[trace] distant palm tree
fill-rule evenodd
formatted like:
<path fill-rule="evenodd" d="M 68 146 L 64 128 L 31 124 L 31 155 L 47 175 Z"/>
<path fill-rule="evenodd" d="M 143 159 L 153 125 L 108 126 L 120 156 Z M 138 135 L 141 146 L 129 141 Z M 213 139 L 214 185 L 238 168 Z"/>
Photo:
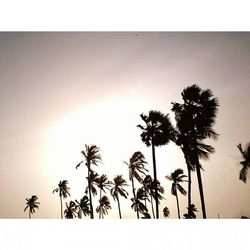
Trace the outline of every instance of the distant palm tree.
<path fill-rule="evenodd" d="M 93 207 L 91 191 L 90 174 L 92 170 L 91 169 L 91 165 L 95 165 L 97 166 L 101 161 L 101 156 L 99 152 L 101 150 L 96 145 L 92 145 L 90 146 L 85 144 L 85 151 L 84 149 L 81 153 L 83 154 L 85 161 L 85 165 L 87 166 L 88 172 L 88 184 L 90 204 L 91 212 L 91 219 L 95 218 L 94 217 Z M 82 160 L 81 162 L 77 164 L 76 169 L 84 162 Z"/>
<path fill-rule="evenodd" d="M 67 219 L 72 219 L 77 216 L 77 206 L 75 202 L 74 201 L 70 201 L 69 206 L 68 205 L 66 202 L 66 207 L 67 207 L 64 212 L 66 220 Z"/>
<path fill-rule="evenodd" d="M 24 210 L 24 213 L 28 207 L 29 209 L 29 219 L 31 219 L 31 214 L 35 213 L 35 209 L 39 209 L 39 206 L 37 205 L 41 204 L 37 201 L 38 199 L 39 198 L 35 195 L 32 195 L 32 197 L 28 199 L 27 197 L 26 200 L 26 206 Z"/>
<path fill-rule="evenodd" d="M 134 200 L 136 195 L 135 193 L 134 178 L 138 180 L 139 184 L 140 183 L 142 182 L 142 178 L 140 174 L 146 175 L 145 172 L 148 171 L 145 167 L 145 163 L 146 165 L 147 163 L 144 156 L 141 152 L 138 151 L 133 154 L 128 163 L 124 161 L 124 163 L 128 166 L 129 170 L 129 179 L 132 183 L 132 190 L 134 198 Z M 139 212 L 138 210 L 134 210 L 137 212 L 137 217 L 139 220 Z"/>
<path fill-rule="evenodd" d="M 91 170 L 88 178 L 87 176 L 86 178 L 89 184 L 88 185 L 85 190 L 86 195 L 87 194 L 89 193 L 89 188 L 91 193 L 94 197 L 95 196 L 97 195 L 97 191 L 96 186 L 98 185 L 99 177 L 98 173 L 95 172 Z"/>
<path fill-rule="evenodd" d="M 111 209 L 111 205 L 108 197 L 104 195 L 101 199 L 100 201 L 99 199 L 99 205 L 96 209 L 96 212 L 100 214 L 101 214 L 101 218 L 105 219 L 104 218 L 104 215 L 108 214 L 108 210 Z"/>
<path fill-rule="evenodd" d="M 122 175 L 118 175 L 113 179 L 114 181 L 113 186 L 110 191 L 112 196 L 113 197 L 116 202 L 117 200 L 118 205 L 119 215 L 120 219 L 122 219 L 120 203 L 119 196 L 120 195 L 125 198 L 127 198 L 128 194 L 128 192 L 122 187 L 128 186 L 128 185 L 125 179 L 123 179 Z"/>
<path fill-rule="evenodd" d="M 79 210 L 78 217 L 82 218 L 81 217 L 81 212 L 85 215 L 83 216 L 87 216 L 91 214 L 90 207 L 90 205 L 89 200 L 87 195 L 86 195 L 82 198 L 81 199 L 79 203 L 76 199 L 75 202 L 76 202 L 76 206 L 80 207 L 79 208 Z"/>
<path fill-rule="evenodd" d="M 177 191 L 179 190 L 181 194 L 186 195 L 186 190 L 179 184 L 184 181 L 186 181 L 182 179 L 188 176 L 183 174 L 183 170 L 181 169 L 176 169 L 170 176 L 166 176 L 167 179 L 171 181 L 173 181 L 171 190 L 172 196 L 173 194 L 176 198 L 178 214 L 178 218 L 180 219 L 180 210 L 179 206 L 178 193 Z"/>
<path fill-rule="evenodd" d="M 170 216 L 170 212 L 168 207 L 165 207 L 163 210 L 163 214 L 165 218 L 168 218 Z"/>
<path fill-rule="evenodd" d="M 136 212 L 141 213 L 144 215 L 146 214 L 144 213 L 148 213 L 148 210 L 143 202 L 146 200 L 144 199 L 148 199 L 147 193 L 146 195 L 143 189 L 144 188 L 138 188 L 138 189 L 134 198 L 131 199 L 132 203 L 131 208 L 135 210 Z"/>
<path fill-rule="evenodd" d="M 239 179 L 245 183 L 247 182 L 247 176 L 248 168 L 250 168 L 250 142 L 246 145 L 245 149 L 242 149 L 242 147 L 241 143 L 237 145 L 238 148 L 241 154 L 243 159 L 244 160 L 239 163 L 242 165 L 242 169 L 240 171 Z"/>
<path fill-rule="evenodd" d="M 53 193 L 55 192 L 59 192 L 60 201 L 61 207 L 61 220 L 63 217 L 63 212 L 62 197 L 65 198 L 67 198 L 67 196 L 70 196 L 69 190 L 71 189 L 66 185 L 68 185 L 68 181 L 66 180 L 62 180 L 64 181 L 60 181 L 58 185 L 58 188 L 54 189 L 53 192 Z"/>
<path fill-rule="evenodd" d="M 147 147 L 152 146 L 153 169 L 154 176 L 154 180 L 156 183 L 157 179 L 157 172 L 156 163 L 155 150 L 155 146 L 159 146 L 166 145 L 169 141 L 171 136 L 172 130 L 172 126 L 170 121 L 168 115 L 165 115 L 159 111 L 155 111 L 151 110 L 148 116 L 143 114 L 139 115 L 145 123 L 145 126 L 140 125 L 136 126 L 143 130 L 142 131 L 141 136 L 142 141 L 146 144 Z M 156 216 L 157 220 L 159 217 L 159 207 L 158 192 L 155 188 Z"/>
<path fill-rule="evenodd" d="M 207 138 L 217 139 L 218 135 L 212 128 L 215 123 L 217 112 L 218 106 L 219 106 L 217 98 L 213 98 L 213 92 L 209 89 L 202 90 L 199 86 L 195 84 L 184 89 L 182 93 L 183 104 L 173 103 L 172 111 L 174 111 L 177 118 L 178 127 L 182 134 L 186 138 L 190 141 L 187 146 L 190 147 L 185 151 L 186 157 L 188 153 L 189 160 L 195 165 L 200 195 L 203 217 L 206 218 L 205 198 L 204 197 L 202 180 L 201 175 L 201 165 L 199 159 L 201 157 L 208 158 L 209 153 L 214 152 L 214 148 L 209 145 L 204 144 L 202 141 Z"/>
<path fill-rule="evenodd" d="M 187 207 L 188 211 L 188 214 L 184 214 L 184 218 L 189 219 L 195 219 L 196 217 L 195 212 L 199 212 L 198 211 L 194 204 L 191 204 L 190 208 Z"/>

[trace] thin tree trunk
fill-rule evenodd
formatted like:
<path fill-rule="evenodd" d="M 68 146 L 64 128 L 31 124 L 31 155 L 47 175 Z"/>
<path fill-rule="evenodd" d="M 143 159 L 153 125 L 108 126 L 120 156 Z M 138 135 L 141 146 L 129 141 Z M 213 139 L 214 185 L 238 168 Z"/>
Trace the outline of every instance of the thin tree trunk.
<path fill-rule="evenodd" d="M 134 185 L 134 183 L 133 176 L 131 182 L 132 180 L 132 186 L 135 203 L 136 201 L 137 203 L 136 198 Z M 137 219 L 139 219 L 139 212 L 137 207 L 136 205 Z"/>
<path fill-rule="evenodd" d="M 203 190 L 202 178 L 201 177 L 200 165 L 198 162 L 198 166 L 196 168 L 198 183 L 199 187 L 200 195 L 202 210 L 203 218 L 206 219 L 206 213 L 205 202 Z"/>
<path fill-rule="evenodd" d="M 120 204 L 119 197 L 117 195 L 117 199 L 118 205 L 119 215 L 120 219 L 122 219 L 121 212 Z"/>
<path fill-rule="evenodd" d="M 29 219 L 31 219 L 31 212 L 29 208 Z"/>
<path fill-rule="evenodd" d="M 92 202 L 92 198 L 90 184 L 90 166 L 86 166 L 88 167 L 88 185 L 89 193 L 90 205 L 91 215 L 91 219 L 94 219 L 93 206 Z"/>
<path fill-rule="evenodd" d="M 101 196 L 102 190 L 100 188 L 100 197 L 99 204 L 101 201 Z M 101 213 L 99 213 L 99 219 L 101 219 Z"/>
<path fill-rule="evenodd" d="M 179 203 L 177 191 L 176 189 L 176 199 L 177 205 L 178 217 L 180 220 L 180 212 Z"/>
<path fill-rule="evenodd" d="M 155 147 L 153 143 L 152 144 L 152 149 L 153 165 L 154 178 L 155 188 L 155 194 L 156 210 L 156 219 L 159 219 L 159 211 L 158 196 L 158 192 L 156 182 L 157 184 L 157 177 L 156 164 L 155 151 Z"/>
<path fill-rule="evenodd" d="M 62 205 L 63 207 L 62 200 L 62 196 L 60 196 L 60 200 L 61 208 L 61 219 L 63 219 L 63 208 Z"/>
<path fill-rule="evenodd" d="M 153 217 L 155 220 L 155 215 L 154 210 L 153 201 L 152 197 L 153 199 L 152 195 L 150 195 L 151 197 L 151 205 Z"/>

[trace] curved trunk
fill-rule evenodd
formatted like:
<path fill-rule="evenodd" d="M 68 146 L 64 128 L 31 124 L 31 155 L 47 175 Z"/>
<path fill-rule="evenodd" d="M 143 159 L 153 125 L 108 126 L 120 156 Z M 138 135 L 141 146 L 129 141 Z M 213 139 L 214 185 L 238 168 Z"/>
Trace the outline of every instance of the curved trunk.
<path fill-rule="evenodd" d="M 155 185 L 157 181 L 156 161 L 155 154 L 155 147 L 153 143 L 152 144 L 152 150 L 153 166 L 154 179 Z M 157 186 L 156 184 L 155 186 L 155 195 L 156 211 L 156 219 L 159 219 L 159 210 L 158 197 L 158 193 Z"/>
<path fill-rule="evenodd" d="M 132 176 L 131 182 L 132 180 L 132 186 L 135 203 L 136 201 L 137 203 L 136 198 L 134 185 L 134 181 Z M 137 219 L 139 219 L 139 212 L 137 207 L 136 205 Z"/>
<path fill-rule="evenodd" d="M 90 205 L 91 215 L 91 219 L 94 219 L 93 207 L 92 200 L 91 190 L 90 185 L 91 187 L 90 182 L 90 177 L 89 179 L 90 175 L 90 166 L 86 166 L 88 167 L 88 183 L 89 195 Z"/>
<path fill-rule="evenodd" d="M 117 199 L 118 205 L 119 215 L 120 219 L 122 219 L 121 212 L 120 204 L 119 197 L 117 195 Z"/>
<path fill-rule="evenodd" d="M 61 210 L 61 219 L 63 219 L 63 209 L 62 200 L 62 196 L 60 196 L 60 200 Z"/>

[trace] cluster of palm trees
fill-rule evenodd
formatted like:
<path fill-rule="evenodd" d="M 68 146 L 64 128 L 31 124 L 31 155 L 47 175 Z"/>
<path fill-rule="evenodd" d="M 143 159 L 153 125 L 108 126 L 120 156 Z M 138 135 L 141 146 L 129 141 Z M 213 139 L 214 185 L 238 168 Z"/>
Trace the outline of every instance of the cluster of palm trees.
<path fill-rule="evenodd" d="M 159 181 L 157 177 L 157 171 L 155 147 L 166 145 L 171 141 L 177 145 L 182 152 L 186 163 L 187 175 L 185 175 L 183 169 L 177 169 L 171 174 L 166 176 L 166 179 L 172 181 L 172 185 L 171 192 L 176 198 L 178 218 L 181 218 L 178 193 L 187 196 L 187 213 L 183 214 L 183 218 L 196 218 L 197 207 L 192 202 L 192 172 L 196 171 L 198 183 L 203 218 L 207 218 L 201 171 L 203 168 L 200 159 L 208 159 L 210 154 L 216 151 L 214 148 L 203 141 L 209 138 L 216 140 L 218 135 L 213 128 L 217 113 L 218 105 L 218 99 L 213 97 L 213 92 L 209 89 L 202 90 L 198 85 L 194 85 L 186 87 L 181 94 L 183 103 L 172 102 L 172 110 L 175 115 L 176 126 L 172 125 L 168 114 L 166 115 L 159 111 L 153 110 L 149 111 L 148 115 L 142 113 L 140 116 L 144 124 L 136 126 L 141 129 L 141 139 L 144 144 L 152 149 L 152 163 L 153 177 L 148 174 L 149 170 L 146 167 L 147 162 L 143 154 L 138 151 L 133 154 L 128 162 L 124 162 L 128 168 L 132 189 L 131 207 L 136 213 L 137 218 L 160 218 L 159 212 L 160 202 L 164 197 L 164 189 Z M 57 188 L 53 192 L 58 192 L 59 194 L 61 209 L 61 218 L 72 218 L 76 217 L 80 218 L 84 215 L 94 219 L 93 198 L 99 193 L 98 205 L 95 210 L 99 215 L 99 219 L 103 218 L 111 208 L 111 204 L 106 192 L 108 191 L 116 202 L 118 206 L 119 218 L 122 218 L 120 199 L 122 197 L 126 199 L 130 196 L 127 190 L 128 184 L 122 175 L 115 176 L 111 182 L 105 174 L 100 175 L 94 171 L 93 167 L 98 165 L 102 160 L 99 148 L 95 145 L 85 145 L 85 149 L 81 152 L 84 158 L 82 161 L 77 164 L 76 169 L 85 163 L 87 170 L 87 185 L 84 196 L 79 201 L 75 200 L 66 205 L 63 217 L 63 204 L 62 199 L 70 196 L 68 184 L 67 180 L 60 181 Z M 240 163 L 243 167 L 240 173 L 240 180 L 246 183 L 247 177 L 247 171 L 250 166 L 250 142 L 246 149 L 242 149 L 241 143 L 238 146 L 244 160 Z M 30 214 L 34 212 L 38 205 L 36 196 L 32 196 L 34 199 L 26 199 Z M 169 208 L 165 207 L 162 211 L 163 217 L 168 218 L 170 214 Z M 181 185 L 182 182 L 188 182 L 188 187 L 187 192 Z M 140 185 L 137 189 L 135 182 Z"/>

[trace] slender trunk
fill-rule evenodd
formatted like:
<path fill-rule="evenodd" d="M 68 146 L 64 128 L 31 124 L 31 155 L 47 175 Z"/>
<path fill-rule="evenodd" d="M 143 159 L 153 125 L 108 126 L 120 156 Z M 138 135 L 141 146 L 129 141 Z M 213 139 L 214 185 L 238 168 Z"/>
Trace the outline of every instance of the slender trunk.
<path fill-rule="evenodd" d="M 63 219 L 63 207 L 62 200 L 62 196 L 60 196 L 60 200 L 61 208 L 61 219 Z"/>
<path fill-rule="evenodd" d="M 133 176 L 131 182 L 132 180 L 132 186 L 134 198 L 134 201 L 137 202 L 135 192 L 134 183 Z M 137 205 L 136 205 L 137 219 L 139 219 L 139 213 Z M 136 202 L 136 204 L 137 204 L 137 203 Z"/>
<path fill-rule="evenodd" d="M 153 165 L 154 178 L 155 188 L 155 195 L 156 211 L 156 219 L 159 219 L 159 211 L 158 196 L 158 192 L 156 182 L 157 184 L 157 177 L 156 164 L 155 151 L 155 147 L 153 143 L 152 144 L 152 149 Z"/>
<path fill-rule="evenodd" d="M 31 212 L 29 208 L 29 219 L 31 219 Z"/>
<path fill-rule="evenodd" d="M 177 205 L 178 217 L 180 220 L 180 212 L 179 203 L 177 191 L 176 192 L 176 199 Z"/>
<path fill-rule="evenodd" d="M 100 198 L 99 203 L 101 203 L 101 196 L 102 190 L 100 188 Z M 99 219 L 101 219 L 101 213 L 99 213 Z"/>
<path fill-rule="evenodd" d="M 88 183 L 89 195 L 90 205 L 91 215 L 91 219 L 94 219 L 93 207 L 92 200 L 91 190 L 90 175 L 90 166 L 86 166 L 88 167 Z"/>
<path fill-rule="evenodd" d="M 121 212 L 120 204 L 119 197 L 117 195 L 117 199 L 118 205 L 119 215 L 120 219 L 122 219 Z"/>
<path fill-rule="evenodd" d="M 152 194 L 150 195 L 151 197 L 151 205 L 153 217 L 155 220 L 155 215 L 154 211 L 153 200 Z"/>

